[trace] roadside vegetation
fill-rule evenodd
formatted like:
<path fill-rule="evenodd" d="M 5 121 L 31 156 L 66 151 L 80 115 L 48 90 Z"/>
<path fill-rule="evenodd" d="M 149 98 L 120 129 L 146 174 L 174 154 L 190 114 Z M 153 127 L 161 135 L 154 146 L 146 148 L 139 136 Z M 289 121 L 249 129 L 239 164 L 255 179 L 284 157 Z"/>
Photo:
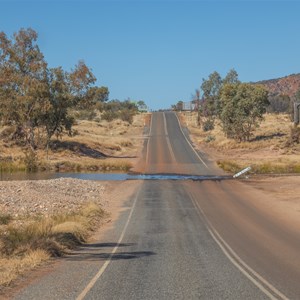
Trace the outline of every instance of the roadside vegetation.
<path fill-rule="evenodd" d="M 122 160 L 121 156 L 129 157 L 135 142 L 132 139 L 132 132 L 137 135 L 137 126 L 141 134 L 143 122 L 136 117 L 140 112 L 144 112 L 148 109 L 143 101 L 132 101 L 128 99 L 124 101 L 114 100 L 109 101 L 109 91 L 107 87 L 101 86 L 96 86 L 96 78 L 89 67 L 81 59 L 69 72 L 60 67 L 49 67 L 37 43 L 38 35 L 35 31 L 29 28 L 20 30 L 10 39 L 4 32 L 0 32 L 0 171 L 24 170 L 28 171 L 45 170 L 72 170 L 76 171 L 85 170 L 128 170 L 131 166 L 130 161 Z"/>
<path fill-rule="evenodd" d="M 300 173 L 300 164 L 298 159 L 300 152 L 300 128 L 294 124 L 294 102 L 300 102 L 300 89 L 292 98 L 286 95 L 269 94 L 265 87 L 260 84 L 241 83 L 235 70 L 230 70 L 224 79 L 216 72 L 212 73 L 208 79 L 204 79 L 200 88 L 204 97 L 200 97 L 200 89 L 196 91 L 192 101 L 193 107 L 192 111 L 184 111 L 184 102 L 179 102 L 172 108 L 178 112 L 184 125 L 189 128 L 195 147 L 199 146 L 212 155 L 222 169 L 230 173 L 234 173 L 250 165 L 254 174 L 277 174 Z"/>
<path fill-rule="evenodd" d="M 75 247 L 87 241 L 87 239 L 103 220 L 106 214 L 98 204 L 91 202 L 82 207 L 82 209 L 76 212 L 65 214 L 61 213 L 47 217 L 37 215 L 29 217 L 23 216 L 18 218 L 7 214 L 0 214 L 0 287 L 8 285 L 21 274 L 37 266 L 46 261 L 51 257 L 58 257 L 67 253 Z"/>

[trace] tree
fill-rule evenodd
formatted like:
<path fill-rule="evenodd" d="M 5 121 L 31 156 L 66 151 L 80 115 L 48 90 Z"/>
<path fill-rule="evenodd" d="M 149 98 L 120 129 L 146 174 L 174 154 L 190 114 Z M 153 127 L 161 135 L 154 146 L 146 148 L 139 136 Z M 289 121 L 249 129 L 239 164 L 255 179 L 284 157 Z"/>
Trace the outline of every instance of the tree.
<path fill-rule="evenodd" d="M 21 141 L 32 150 L 36 148 L 35 134 L 40 127 L 45 130 L 47 138 L 47 147 L 52 136 L 66 130 L 70 133 L 74 120 L 69 114 L 70 108 L 87 108 L 94 107 L 95 103 L 107 101 L 109 93 L 107 87 L 97 87 L 93 86 L 96 80 L 91 70 L 83 61 L 79 61 L 75 68 L 69 72 L 64 71 L 61 67 L 49 69 L 37 44 L 38 35 L 35 31 L 30 29 L 22 29 L 12 37 L 12 41 L 7 37 L 4 32 L 0 32 L 0 119 L 3 124 L 11 125 L 15 127 L 14 137 L 19 141 Z"/>
<path fill-rule="evenodd" d="M 141 112 L 144 112 L 148 110 L 148 108 L 144 101 L 143 100 L 139 100 L 137 103 L 138 110 Z"/>
<path fill-rule="evenodd" d="M 202 83 L 201 88 L 203 92 L 204 101 L 202 103 L 201 114 L 205 117 L 213 121 L 218 114 L 219 108 L 219 96 L 220 90 L 222 86 L 222 79 L 219 73 L 215 71 L 211 74 L 210 74 L 208 79 L 203 79 Z"/>
<path fill-rule="evenodd" d="M 291 113 L 293 109 L 293 104 L 289 96 L 288 95 L 280 94 L 281 95 L 269 96 L 269 100 L 270 104 L 267 110 L 268 112 L 279 113 L 287 113 L 291 114 Z"/>
<path fill-rule="evenodd" d="M 84 62 L 82 60 L 71 73 L 64 71 L 61 67 L 48 69 L 47 84 L 48 87 L 47 94 L 48 105 L 41 115 L 41 123 L 45 128 L 47 135 L 47 148 L 51 138 L 55 134 L 59 135 L 61 133 L 65 130 L 70 134 L 74 120 L 69 114 L 69 109 L 76 107 L 83 108 L 83 107 L 87 108 L 95 103 L 100 98 L 103 102 L 106 98 L 106 93 L 108 96 L 108 88 L 91 87 L 89 86 L 95 82 L 95 78 L 90 69 L 86 66 Z"/>
<path fill-rule="evenodd" d="M 238 78 L 238 74 L 236 70 L 235 69 L 231 69 L 227 74 L 223 80 L 222 81 L 222 85 L 229 84 L 235 84 L 240 83 L 239 79 Z"/>
<path fill-rule="evenodd" d="M 263 119 L 263 115 L 266 111 L 266 108 L 269 104 L 268 97 L 268 93 L 263 86 L 244 83 L 237 83 L 233 84 L 225 84 L 222 89 L 221 92 L 222 111 L 220 117 L 223 129 L 227 137 L 235 139 L 239 141 L 249 141 L 250 138 L 254 130 L 259 124 L 259 122 Z"/>
<path fill-rule="evenodd" d="M 0 116 L 1 120 L 4 124 L 15 125 L 15 130 L 14 137 L 18 139 L 24 139 L 27 145 L 34 150 L 35 144 L 34 130 L 38 125 L 39 113 L 47 103 L 45 96 L 47 92 L 47 84 L 46 80 L 47 68 L 47 64 L 36 42 L 38 36 L 36 32 L 30 29 L 22 29 L 17 33 L 15 33 L 12 40 L 8 39 L 4 32 L 0 32 L 0 106 L 1 112 Z"/>

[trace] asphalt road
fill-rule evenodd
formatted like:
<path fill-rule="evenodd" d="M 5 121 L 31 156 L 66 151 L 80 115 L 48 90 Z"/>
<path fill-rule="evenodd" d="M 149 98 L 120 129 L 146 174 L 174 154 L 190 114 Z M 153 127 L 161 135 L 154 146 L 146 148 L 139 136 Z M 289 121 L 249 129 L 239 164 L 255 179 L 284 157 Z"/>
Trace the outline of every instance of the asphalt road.
<path fill-rule="evenodd" d="M 287 228 L 259 210 L 251 200 L 257 195 L 243 184 L 233 180 L 219 180 L 188 181 L 152 180 L 142 182 L 132 196 L 127 199 L 125 209 L 113 228 L 99 242 L 85 246 L 40 278 L 19 293 L 15 299 L 254 299 L 300 299 L 300 241 L 299 232 Z M 153 113 L 148 142 L 145 151 L 145 172 L 150 173 L 168 173 L 202 175 L 218 175 L 222 174 L 205 156 L 194 151 L 181 129 L 174 113 Z"/>

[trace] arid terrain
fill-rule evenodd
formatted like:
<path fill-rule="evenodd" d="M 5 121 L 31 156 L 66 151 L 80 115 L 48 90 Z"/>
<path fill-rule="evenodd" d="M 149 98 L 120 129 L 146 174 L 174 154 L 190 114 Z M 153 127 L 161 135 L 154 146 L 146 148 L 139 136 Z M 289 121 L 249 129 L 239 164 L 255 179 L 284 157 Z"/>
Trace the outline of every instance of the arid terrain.
<path fill-rule="evenodd" d="M 138 114 L 134 116 L 132 124 L 117 119 L 110 122 L 104 120 L 98 121 L 78 120 L 76 124 L 73 128 L 73 136 L 63 135 L 57 139 L 53 138 L 48 153 L 45 148 L 36 150 L 36 162 L 38 169 L 45 169 L 57 171 L 79 171 L 83 170 L 94 171 L 105 171 L 122 170 L 126 171 L 131 167 L 135 157 L 138 155 L 138 151 L 143 143 L 143 137 L 142 132 L 147 118 L 147 114 Z M 0 135 L 3 137 L 0 140 L 0 162 L 4 167 L 14 169 L 23 169 L 25 153 L 23 148 L 17 145 L 6 136 L 6 127 L 0 129 Z"/>
<path fill-rule="evenodd" d="M 300 144 L 290 144 L 290 132 L 293 124 L 290 120 L 288 115 L 284 114 L 266 114 L 259 128 L 256 129 L 254 134 L 249 142 L 238 142 L 232 139 L 228 139 L 223 132 L 220 125 L 217 120 L 214 130 L 208 131 L 203 131 L 196 123 L 197 117 L 195 112 L 183 112 L 179 114 L 182 124 L 188 127 L 193 143 L 198 148 L 200 144 L 202 150 L 210 155 L 224 170 L 232 173 L 251 165 L 254 174 L 271 174 L 298 173 L 300 169 L 299 154 L 300 156 Z"/>
<path fill-rule="evenodd" d="M 274 211 L 278 218 L 286 222 L 291 221 L 299 227 L 300 213 L 300 175 L 288 173 L 290 169 L 295 170 L 299 169 L 300 145 L 287 146 L 290 133 L 290 129 L 293 125 L 288 116 L 283 114 L 267 114 L 260 127 L 256 130 L 255 135 L 250 142 L 237 142 L 230 139 L 226 138 L 218 124 L 214 130 L 205 132 L 196 125 L 196 113 L 187 112 L 183 112 L 179 114 L 181 123 L 189 129 L 190 137 L 195 148 L 202 152 L 208 154 L 210 159 L 214 161 L 228 172 L 233 174 L 250 165 L 253 169 L 247 174 L 241 177 L 242 182 L 259 191 L 259 196 L 262 199 L 257 199 L 258 203 L 265 206 L 266 210 Z"/>
<path fill-rule="evenodd" d="M 124 209 L 124 202 L 136 189 L 140 182 L 136 181 L 122 182 L 102 182 L 86 181 L 66 178 L 46 181 L 22 181 L 0 182 L 0 204 L 2 217 L 10 216 L 8 224 L 0 225 L 2 234 L 5 233 L 7 226 L 19 226 L 35 219 L 42 219 L 46 216 L 50 217 L 59 214 L 67 214 L 78 212 L 90 202 L 96 203 L 107 213 L 102 218 L 100 229 L 89 235 L 89 240 L 96 240 L 104 232 L 111 229 L 120 214 Z M 290 123 L 285 115 L 267 116 L 265 121 L 257 132 L 256 138 L 249 144 L 232 142 L 224 137 L 218 128 L 208 133 L 202 132 L 195 124 L 195 116 L 190 113 L 181 113 L 181 123 L 189 128 L 190 136 L 195 147 L 202 152 L 208 153 L 210 159 L 220 163 L 220 161 L 237 161 L 238 167 L 263 161 L 273 164 L 279 162 L 291 164 L 296 163 L 299 156 L 299 150 L 297 146 L 290 149 L 285 146 L 288 135 Z M 130 128 L 120 121 L 100 125 L 95 122 L 83 121 L 77 127 L 78 135 L 71 139 L 63 138 L 71 143 L 78 143 L 86 145 L 92 153 L 104 153 L 108 156 L 129 157 L 132 166 L 139 162 L 142 154 L 142 147 L 145 136 L 142 134 L 145 123 L 149 124 L 149 117 L 139 116 Z M 256 198 L 253 205 L 274 216 L 286 225 L 299 228 L 300 212 L 300 201 L 298 196 L 300 192 L 300 177 L 288 175 L 283 176 L 257 175 L 252 173 L 249 177 L 243 177 L 242 182 L 248 185 L 246 193 L 252 193 Z M 4 257 L 0 259 L 0 266 L 1 272 L 0 281 L 3 287 L 7 285 L 12 281 L 19 285 L 15 280 L 18 276 L 49 259 L 49 254 L 31 252 L 25 257 L 16 256 L 12 258 Z M 105 161 L 111 158 L 94 157 L 83 153 L 81 148 L 76 149 L 66 149 L 48 154 L 50 159 L 56 162 L 66 160 L 82 164 L 96 164 L 99 159 Z M 274 128 L 274 121 L 278 123 Z M 215 136 L 212 140 L 208 136 Z"/>

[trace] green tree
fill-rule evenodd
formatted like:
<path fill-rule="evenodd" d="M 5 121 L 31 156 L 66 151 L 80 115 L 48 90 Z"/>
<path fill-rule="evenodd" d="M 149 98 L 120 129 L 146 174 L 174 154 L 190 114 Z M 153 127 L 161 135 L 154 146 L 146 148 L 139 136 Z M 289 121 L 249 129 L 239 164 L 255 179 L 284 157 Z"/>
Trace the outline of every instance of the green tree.
<path fill-rule="evenodd" d="M 219 73 L 216 71 L 209 75 L 208 79 L 203 79 L 202 83 L 201 88 L 203 92 L 204 101 L 202 102 L 201 113 L 203 116 L 213 121 L 218 114 L 219 110 L 219 100 L 220 90 L 222 86 L 222 79 Z"/>
<path fill-rule="evenodd" d="M 233 138 L 239 141 L 249 141 L 250 138 L 253 132 L 263 118 L 263 114 L 266 112 L 266 108 L 269 104 L 268 97 L 268 93 L 263 86 L 244 83 L 236 83 L 234 84 L 225 84 L 222 89 L 221 92 L 222 111 L 220 117 L 223 129 L 225 133 L 229 138 Z"/>
<path fill-rule="evenodd" d="M 22 29 L 12 37 L 12 41 L 7 37 L 4 32 L 0 33 L 0 109 L 0 118 L 3 123 L 15 126 L 15 130 L 14 137 L 19 140 L 23 139 L 32 150 L 35 146 L 35 133 L 34 129 L 39 125 L 39 114 L 44 108 L 47 103 L 45 96 L 47 92 L 47 84 L 46 80 L 47 74 L 47 64 L 36 42 L 38 36 L 36 32 L 30 29 Z"/>
<path fill-rule="evenodd" d="M 235 69 L 231 69 L 226 75 L 224 79 L 222 81 L 222 85 L 229 84 L 235 84 L 240 83 L 239 79 L 238 78 L 238 74 L 236 70 Z"/>
<path fill-rule="evenodd" d="M 50 140 L 53 135 L 60 135 L 65 129 L 70 135 L 73 123 L 74 125 L 74 118 L 69 114 L 69 110 L 74 107 L 85 108 L 95 104 L 101 96 L 101 100 L 105 100 L 104 95 L 109 92 L 106 88 L 90 87 L 95 81 L 95 77 L 83 61 L 81 61 L 71 73 L 64 71 L 61 67 L 48 69 L 47 84 L 48 87 L 47 94 L 48 105 L 41 115 L 41 123 L 45 128 L 47 136 L 47 147 L 48 147 Z"/>

